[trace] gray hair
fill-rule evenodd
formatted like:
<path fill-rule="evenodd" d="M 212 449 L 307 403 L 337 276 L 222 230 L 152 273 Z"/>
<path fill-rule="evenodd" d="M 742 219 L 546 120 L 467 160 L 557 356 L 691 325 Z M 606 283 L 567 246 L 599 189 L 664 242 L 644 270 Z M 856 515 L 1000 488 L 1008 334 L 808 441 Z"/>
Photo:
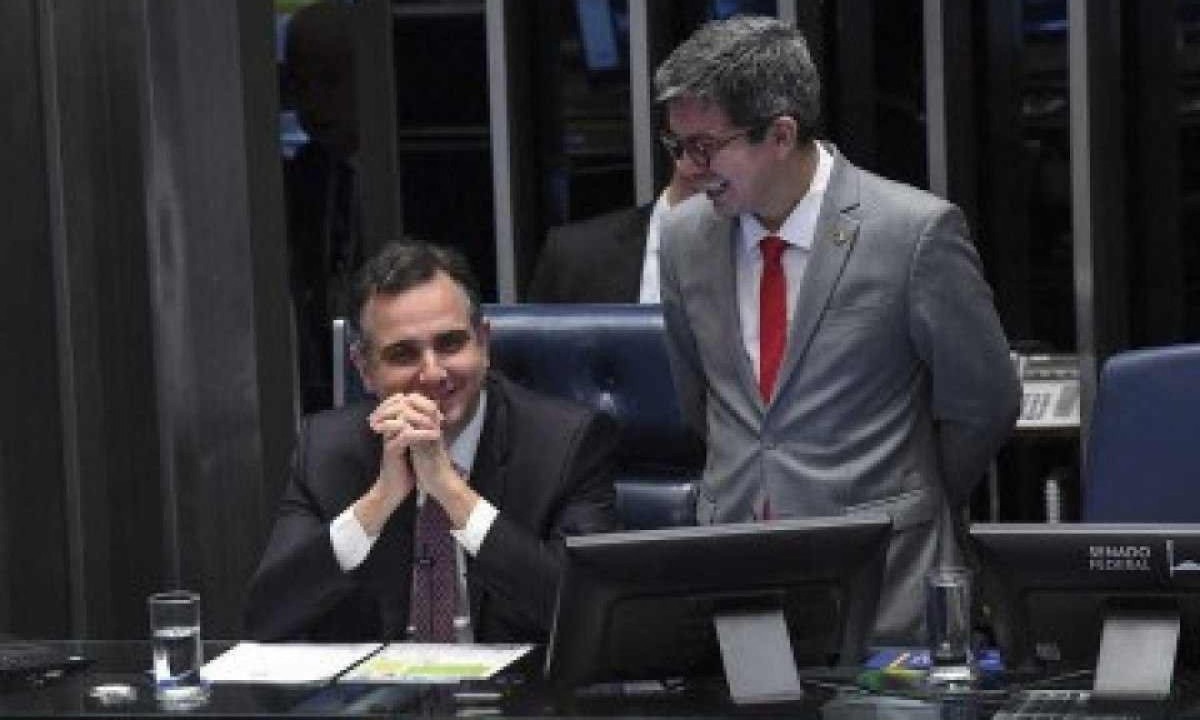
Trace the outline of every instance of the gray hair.
<path fill-rule="evenodd" d="M 795 119 L 800 141 L 812 140 L 816 135 L 820 112 L 820 79 L 809 53 L 806 40 L 800 31 L 773 18 L 757 16 L 736 16 L 706 23 L 675 49 L 656 71 L 654 80 L 657 103 L 665 103 L 685 96 L 713 102 L 725 112 L 735 126 L 756 128 L 776 117 L 786 115 Z M 761 132 L 751 140 L 762 140 Z"/>

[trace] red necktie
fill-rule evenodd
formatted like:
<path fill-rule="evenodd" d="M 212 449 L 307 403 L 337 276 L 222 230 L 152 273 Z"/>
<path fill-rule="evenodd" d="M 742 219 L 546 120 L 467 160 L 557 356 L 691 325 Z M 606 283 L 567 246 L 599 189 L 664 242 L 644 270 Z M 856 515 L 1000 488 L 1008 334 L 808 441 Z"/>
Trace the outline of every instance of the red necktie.
<path fill-rule="evenodd" d="M 456 609 L 456 559 L 455 542 L 450 533 L 450 521 L 440 504 L 430 496 L 417 510 L 412 569 L 412 587 L 410 601 L 410 629 L 411 639 L 418 642 L 453 642 L 455 638 L 453 621 Z"/>
<path fill-rule="evenodd" d="M 760 242 L 763 264 L 760 284 L 759 333 L 759 391 L 764 403 L 769 403 L 774 389 L 780 363 L 786 346 L 787 330 L 787 308 L 786 304 L 787 284 L 781 261 L 786 242 L 778 236 L 768 234 Z"/>

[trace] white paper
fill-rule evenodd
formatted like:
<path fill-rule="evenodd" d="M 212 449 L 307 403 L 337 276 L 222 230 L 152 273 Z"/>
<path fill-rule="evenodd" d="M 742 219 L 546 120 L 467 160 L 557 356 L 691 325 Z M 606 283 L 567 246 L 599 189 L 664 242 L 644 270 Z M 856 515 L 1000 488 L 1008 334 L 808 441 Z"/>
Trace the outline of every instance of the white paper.
<path fill-rule="evenodd" d="M 381 643 L 346 644 L 273 643 L 241 642 L 202 666 L 201 675 L 211 683 L 282 684 L 317 684 L 329 681 L 380 648 Z"/>
<path fill-rule="evenodd" d="M 533 646 L 528 644 L 447 644 L 393 643 L 339 678 L 339 683 L 454 683 L 468 679 L 486 679 L 529 652 Z"/>

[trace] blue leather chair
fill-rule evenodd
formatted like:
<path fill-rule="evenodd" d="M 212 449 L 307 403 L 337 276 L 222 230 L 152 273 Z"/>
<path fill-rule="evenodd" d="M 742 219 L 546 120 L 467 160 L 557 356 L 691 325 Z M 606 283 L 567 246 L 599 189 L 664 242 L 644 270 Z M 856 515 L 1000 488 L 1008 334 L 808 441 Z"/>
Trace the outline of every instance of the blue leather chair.
<path fill-rule="evenodd" d="M 1087 522 L 1200 522 L 1200 343 L 1129 351 L 1113 355 L 1103 366 L 1094 408 L 1084 473 L 1084 503 L 1082 519 Z"/>
<path fill-rule="evenodd" d="M 491 363 L 521 385 L 552 395 L 568 398 L 616 418 L 621 430 L 615 481 L 619 515 L 628 530 L 694 524 L 694 482 L 704 466 L 703 444 L 683 426 L 667 358 L 661 310 L 655 305 L 485 305 L 484 313 L 491 325 Z"/>
<path fill-rule="evenodd" d="M 661 310 L 655 305 L 589 305 L 485 304 L 484 313 L 491 326 L 491 363 L 514 381 L 544 393 L 572 400 L 614 417 L 621 431 L 615 480 L 619 516 L 627 530 L 694 524 L 694 484 L 705 462 L 702 442 L 683 426 L 667 358 Z M 334 393 L 336 405 L 360 399 L 364 392 L 354 367 L 348 360 L 349 329 L 339 319 L 334 326 Z"/>

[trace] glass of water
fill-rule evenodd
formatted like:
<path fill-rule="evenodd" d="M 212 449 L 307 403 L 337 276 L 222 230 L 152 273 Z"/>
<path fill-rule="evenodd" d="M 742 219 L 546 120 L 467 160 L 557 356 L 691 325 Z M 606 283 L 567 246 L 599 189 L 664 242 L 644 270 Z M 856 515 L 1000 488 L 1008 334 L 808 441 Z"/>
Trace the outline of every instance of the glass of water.
<path fill-rule="evenodd" d="M 179 590 L 154 594 L 147 598 L 152 645 L 153 673 L 156 697 L 162 705 L 170 708 L 185 709 L 203 704 L 208 698 L 208 687 L 201 677 L 200 670 L 203 663 L 200 629 L 200 599 L 198 594 L 188 591 Z"/>
<path fill-rule="evenodd" d="M 935 684 L 951 685 L 968 684 L 976 677 L 972 639 L 972 591 L 970 570 L 962 567 L 939 567 L 930 571 L 926 578 L 926 618 L 930 655 L 929 681 Z"/>

